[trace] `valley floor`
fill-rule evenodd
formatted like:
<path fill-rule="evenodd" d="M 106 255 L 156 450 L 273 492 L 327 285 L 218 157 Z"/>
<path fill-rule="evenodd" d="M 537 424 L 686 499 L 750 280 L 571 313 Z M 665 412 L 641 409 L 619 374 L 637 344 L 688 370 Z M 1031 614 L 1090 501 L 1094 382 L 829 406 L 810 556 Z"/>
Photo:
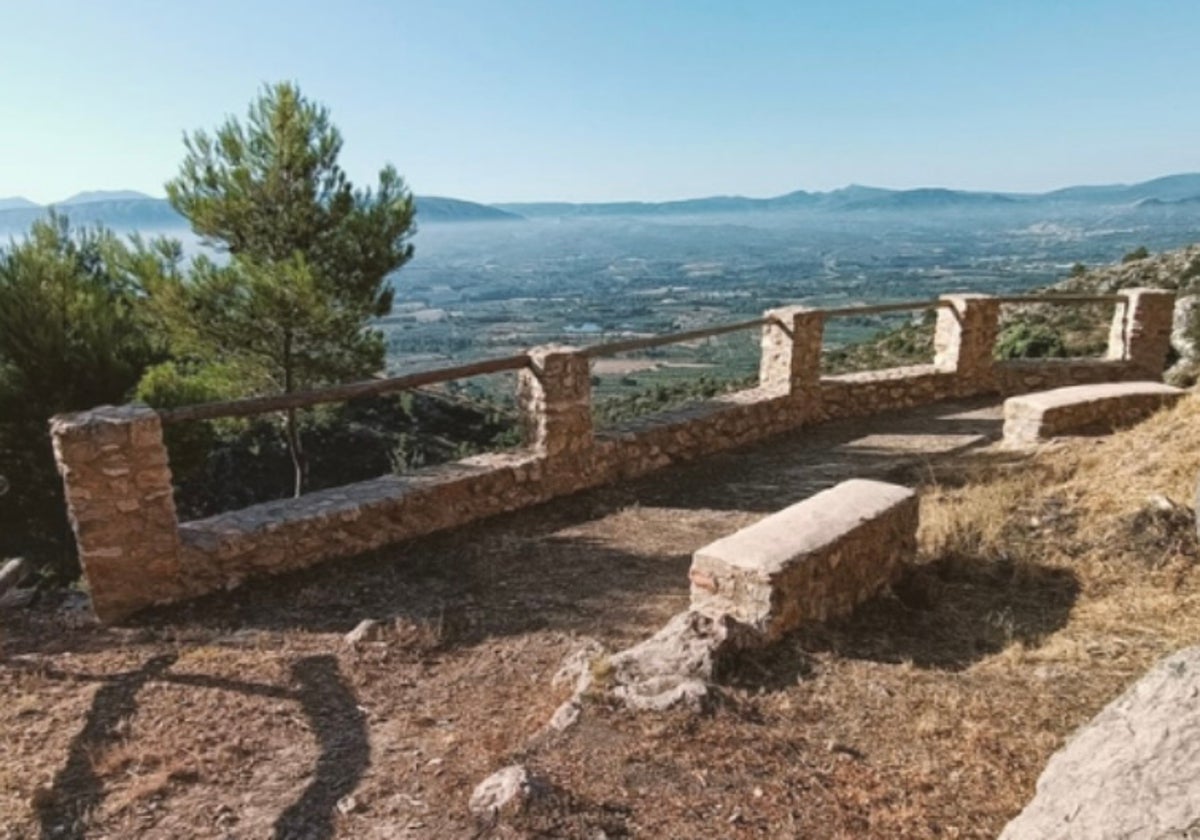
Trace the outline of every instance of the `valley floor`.
<path fill-rule="evenodd" d="M 995 446 L 1000 424 L 996 403 L 953 404 L 807 431 L 390 549 L 145 615 L 125 628 L 101 629 L 66 601 L 6 615 L 0 675 L 0 837 L 295 838 L 639 837 L 840 838 L 994 837 L 1031 795 L 1044 761 L 1071 733 L 1161 655 L 1200 638 L 1200 579 L 1191 511 L 1169 503 L 1189 498 L 1200 463 L 1200 399 L 1194 397 L 1133 431 L 1054 444 L 1034 456 Z M 632 714 L 590 705 L 577 725 L 553 742 L 532 740 L 570 689 L 551 686 L 562 659 L 590 638 L 617 649 L 642 639 L 687 604 L 686 570 L 693 549 L 852 475 L 875 476 L 922 488 L 922 563 L 888 594 L 866 603 L 848 620 L 799 632 L 725 676 L 719 705 L 711 714 Z M 492 771 L 520 760 L 549 785 L 522 814 L 483 826 L 466 811 L 470 790 Z M 342 637 L 364 617 L 393 622 L 384 639 L 349 646 Z"/>

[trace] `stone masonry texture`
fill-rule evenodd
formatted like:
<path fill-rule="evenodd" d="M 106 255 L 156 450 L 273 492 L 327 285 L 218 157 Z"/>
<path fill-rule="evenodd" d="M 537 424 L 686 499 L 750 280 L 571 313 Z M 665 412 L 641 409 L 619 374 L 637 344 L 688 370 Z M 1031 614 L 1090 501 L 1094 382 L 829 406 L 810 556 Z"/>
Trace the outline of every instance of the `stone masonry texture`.
<path fill-rule="evenodd" d="M 1121 292 L 1127 301 L 1125 305 L 1116 307 L 1110 331 L 1107 358 L 1128 362 L 1137 372 L 1137 378 L 1161 378 L 1170 346 L 1175 300 L 1175 294 L 1169 290 L 1136 288 Z"/>
<path fill-rule="evenodd" d="M 78 548 L 81 565 L 92 595 L 94 609 L 101 620 L 114 620 L 143 606 L 175 600 L 185 595 L 179 562 L 180 544 L 172 482 L 158 414 L 149 408 L 134 406 L 103 406 L 81 413 L 55 416 L 50 423 L 56 461 L 63 479 L 69 515 Z"/>
<path fill-rule="evenodd" d="M 1007 398 L 1004 405 L 1004 441 L 1013 444 L 1028 444 L 1066 433 L 1098 429 L 1106 431 L 1134 423 L 1177 401 L 1184 393 L 1181 389 L 1155 382 L 1122 382 L 1066 387 Z"/>
<path fill-rule="evenodd" d="M 729 616 L 771 641 L 806 622 L 846 615 L 861 602 L 892 582 L 902 567 L 915 554 L 918 519 L 917 497 L 911 489 L 878 481 L 854 479 L 839 484 L 694 552 L 690 572 L 692 609 L 711 617 Z"/>

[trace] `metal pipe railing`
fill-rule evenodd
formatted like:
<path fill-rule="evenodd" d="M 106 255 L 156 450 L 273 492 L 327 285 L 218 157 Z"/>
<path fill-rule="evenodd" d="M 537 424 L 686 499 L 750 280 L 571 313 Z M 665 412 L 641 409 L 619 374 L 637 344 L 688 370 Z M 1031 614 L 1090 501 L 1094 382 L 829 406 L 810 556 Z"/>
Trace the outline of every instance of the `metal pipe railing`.
<path fill-rule="evenodd" d="M 581 353 L 590 358 L 614 355 L 620 353 L 697 340 L 761 326 L 774 320 L 766 316 L 752 320 L 702 329 L 593 345 L 582 349 Z"/>
<path fill-rule="evenodd" d="M 208 403 L 158 410 L 163 424 L 246 416 L 396 392 L 468 377 L 520 369 L 530 366 L 531 360 L 528 353 L 410 374 L 290 393 L 237 400 Z M 694 330 L 592 345 L 579 351 L 586 357 L 595 358 L 708 338 L 762 326 L 775 321 L 770 315 L 750 320 Z M 953 306 L 950 301 L 936 299 L 925 301 L 910 301 L 815 310 L 827 317 L 869 315 Z M 1014 295 L 992 298 L 1000 303 L 1017 304 L 1064 304 L 1119 303 L 1127 301 L 1122 295 L 1078 295 L 1044 296 Z"/>
<path fill-rule="evenodd" d="M 283 394 L 229 401 L 206 403 L 158 411 L 162 424 L 169 424 L 193 420 L 202 420 L 246 416 L 290 409 L 304 408 L 319 404 L 397 392 L 423 386 L 479 375 L 522 369 L 530 365 L 530 356 L 523 354 L 399 376 Z"/>
<path fill-rule="evenodd" d="M 826 317 L 832 317 L 879 314 L 920 309 L 930 309 L 942 307 L 952 308 L 953 304 L 949 301 L 935 299 L 928 301 L 910 301 L 862 306 L 845 307 L 821 310 Z"/>
<path fill-rule="evenodd" d="M 1127 301 L 1126 296 L 1114 295 L 1049 295 L 1045 296 L 1025 295 L 1001 296 L 992 298 L 1002 304 L 1079 304 L 1102 303 L 1123 303 Z"/>

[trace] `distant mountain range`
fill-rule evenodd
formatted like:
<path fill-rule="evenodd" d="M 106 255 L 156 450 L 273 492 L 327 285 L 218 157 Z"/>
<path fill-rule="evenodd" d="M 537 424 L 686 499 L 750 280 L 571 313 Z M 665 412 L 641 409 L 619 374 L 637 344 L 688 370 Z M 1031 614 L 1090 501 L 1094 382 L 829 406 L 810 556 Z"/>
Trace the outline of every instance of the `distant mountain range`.
<path fill-rule="evenodd" d="M 68 216 L 74 224 L 101 224 L 118 229 L 164 230 L 188 227 L 186 220 L 176 212 L 166 200 L 155 198 L 133 190 L 83 192 L 52 205 L 42 206 L 21 197 L 0 198 L 0 230 L 23 230 L 52 207 Z M 438 223 L 442 222 L 518 220 L 519 216 L 504 210 L 477 203 L 444 197 L 418 196 L 416 200 L 418 222 Z"/>
<path fill-rule="evenodd" d="M 664 202 L 564 203 L 560 202 L 498 203 L 495 207 L 527 217 L 663 215 L 765 211 L 805 208 L 833 211 L 929 210 L 951 208 L 1005 207 L 1072 204 L 1097 206 L 1148 203 L 1189 203 L 1200 199 L 1200 173 L 1173 175 L 1131 185 L 1075 186 L 1043 193 L 1006 193 L 927 188 L 899 190 L 853 185 L 827 192 L 798 191 L 771 198 L 749 198 L 738 196 L 720 196 Z"/>
<path fill-rule="evenodd" d="M 496 207 L 453 198 L 429 196 L 416 196 L 418 222 L 500 221 L 521 219 L 521 215 Z"/>
<path fill-rule="evenodd" d="M 926 188 L 900 190 L 854 185 L 826 192 L 797 191 L 770 198 L 719 196 L 663 202 L 616 202 L 592 203 L 542 202 L 483 204 L 451 198 L 431 196 L 416 196 L 418 222 L 512 221 L 524 218 L 690 215 L 807 209 L 816 211 L 845 212 L 927 211 L 1025 207 L 1055 209 L 1074 207 L 1172 208 L 1200 206 L 1200 172 L 1167 176 L 1135 184 L 1074 186 L 1042 193 L 1012 193 Z M 158 230 L 185 227 L 186 223 L 166 201 L 130 190 L 83 192 L 53 205 L 79 224 L 101 223 L 119 229 Z M 20 197 L 0 198 L 0 230 L 22 230 L 49 209 Z"/>

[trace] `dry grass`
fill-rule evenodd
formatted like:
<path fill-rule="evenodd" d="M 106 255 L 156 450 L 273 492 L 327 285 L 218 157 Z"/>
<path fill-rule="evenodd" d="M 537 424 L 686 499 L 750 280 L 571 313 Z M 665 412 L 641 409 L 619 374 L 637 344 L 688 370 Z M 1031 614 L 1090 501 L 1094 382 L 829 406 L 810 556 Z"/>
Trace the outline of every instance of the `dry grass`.
<path fill-rule="evenodd" d="M 961 555 L 1011 561 L 1019 567 L 1061 569 L 1077 576 L 1082 590 L 1069 624 L 1054 638 L 1055 647 L 1100 647 L 1137 638 L 1143 651 L 1129 667 L 1142 667 L 1145 658 L 1200 641 L 1200 613 L 1194 609 L 1196 596 L 1194 575 L 1198 552 L 1195 517 L 1191 506 L 1200 469 L 1200 397 L 1193 396 L 1132 429 L 1101 438 L 1078 438 L 1046 446 L 1032 462 L 975 464 L 966 476 L 946 476 L 959 487 L 935 486 L 923 498 L 921 539 L 924 551 L 935 560 Z"/>
<path fill-rule="evenodd" d="M 990 447 L 922 462 L 909 446 L 899 461 L 859 442 L 897 433 L 897 417 L 797 436 L 404 546 L 354 564 L 336 564 L 148 616 L 133 629 L 82 628 L 74 615 L 35 609 L 13 623 L 0 676 L 0 838 L 307 836 L 358 838 L 585 837 L 894 838 L 993 837 L 1029 797 L 1046 758 L 1079 726 L 1162 654 L 1200 640 L 1200 578 L 1190 498 L 1200 463 L 1200 399 L 1193 397 L 1127 433 L 1059 442 L 1032 454 Z M 922 486 L 921 561 L 895 588 L 842 621 L 804 629 L 724 675 L 723 701 L 712 714 L 627 715 L 594 704 L 565 738 L 542 747 L 530 744 L 564 694 L 551 678 L 584 634 L 619 648 L 649 634 L 686 603 L 685 570 L 690 551 L 808 493 L 818 471 L 822 481 L 874 473 Z M 520 816 L 482 827 L 465 810 L 474 783 L 510 761 L 525 761 L 548 782 L 547 792 Z M 352 648 L 341 637 L 365 616 L 382 621 L 382 637 Z M 912 429 L 937 425 L 917 416 Z"/>

